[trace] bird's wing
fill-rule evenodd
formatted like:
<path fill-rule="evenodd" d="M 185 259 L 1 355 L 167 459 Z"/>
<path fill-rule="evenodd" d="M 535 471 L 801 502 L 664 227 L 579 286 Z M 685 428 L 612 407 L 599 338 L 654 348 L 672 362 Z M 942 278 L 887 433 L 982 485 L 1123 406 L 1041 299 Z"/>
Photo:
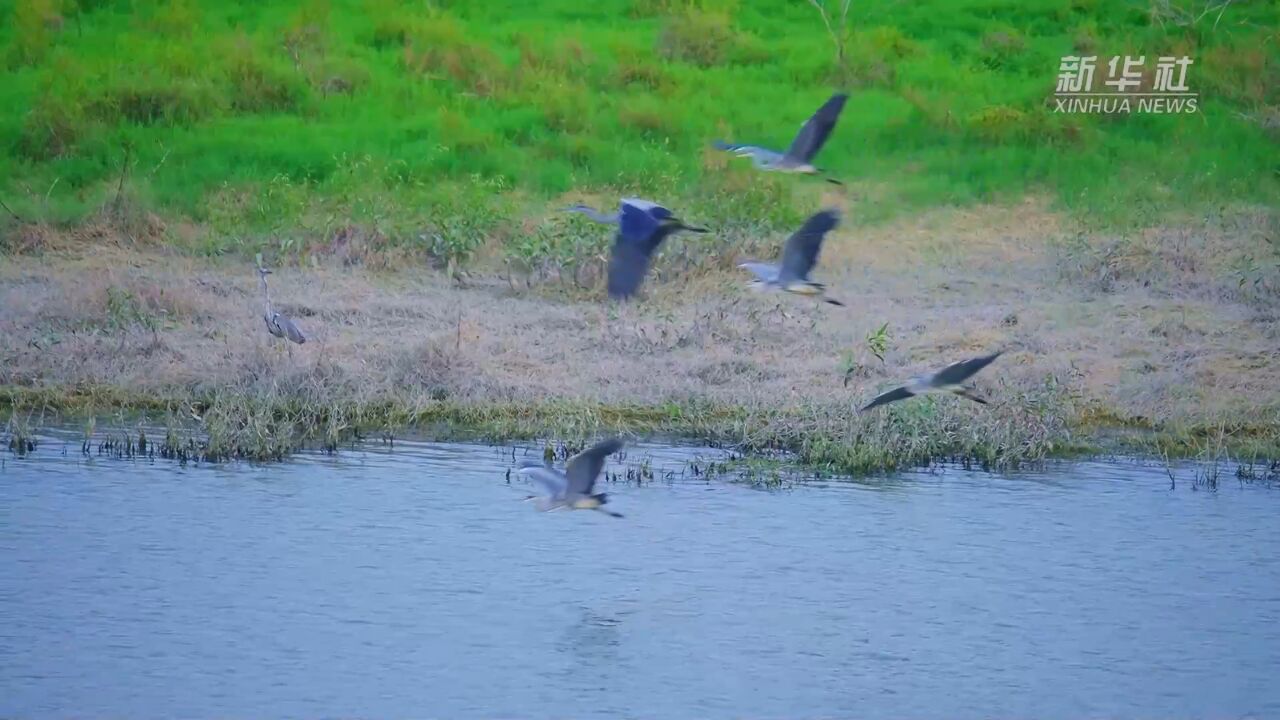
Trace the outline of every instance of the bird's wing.
<path fill-rule="evenodd" d="M 550 497 L 562 497 L 568 484 L 564 474 L 546 465 L 535 463 L 523 463 L 517 472 L 542 486 Z"/>
<path fill-rule="evenodd" d="M 904 386 L 883 393 L 875 398 L 861 409 L 860 412 L 864 412 L 878 406 L 890 403 L 895 401 L 912 397 L 915 394 L 911 392 Z"/>
<path fill-rule="evenodd" d="M 591 493 L 593 486 L 603 467 L 607 456 L 621 450 L 624 444 L 619 438 L 611 438 L 598 443 L 570 458 L 566 465 L 567 489 L 569 493 L 587 495 Z"/>
<path fill-rule="evenodd" d="M 621 212 L 625 212 L 627 207 L 647 213 L 651 213 L 656 208 L 663 208 L 658 203 L 640 198 L 623 198 L 620 202 L 620 206 Z"/>
<path fill-rule="evenodd" d="M 777 278 L 779 271 L 778 266 L 765 263 L 755 262 L 743 262 L 738 267 L 748 270 L 759 279 L 765 282 L 772 282 Z"/>
<path fill-rule="evenodd" d="M 807 163 L 817 154 L 831 133 L 845 104 L 848 96 L 842 93 L 836 93 L 829 98 L 802 126 L 799 132 L 786 152 L 787 157 Z"/>
<path fill-rule="evenodd" d="M 638 199 L 625 199 L 621 202 L 619 215 L 620 233 L 632 241 L 647 242 L 659 230 L 661 225 L 658 218 L 670 216 L 670 211 L 663 207 L 652 202 Z"/>
<path fill-rule="evenodd" d="M 999 351 L 989 355 L 958 362 L 952 364 L 934 374 L 930 380 L 930 384 L 936 387 L 943 387 L 961 384 L 995 360 L 1003 351 Z"/>
<path fill-rule="evenodd" d="M 794 233 L 788 239 L 784 247 L 779 280 L 806 280 L 810 272 L 817 262 L 824 236 L 839 223 L 839 215 L 834 210 L 824 210 L 813 215 Z"/>
<path fill-rule="evenodd" d="M 291 319 L 284 315 L 277 313 L 274 318 L 275 322 L 283 333 L 284 337 L 293 342 L 299 344 L 305 343 L 305 336 Z"/>
<path fill-rule="evenodd" d="M 283 337 L 283 331 L 281 327 L 278 323 L 279 313 L 270 312 L 264 314 L 263 318 L 269 333 L 274 336 L 279 337 Z"/>
<path fill-rule="evenodd" d="M 642 284 L 648 268 L 652 249 L 646 242 L 629 240 L 619 230 L 612 247 L 607 276 L 607 286 L 609 297 L 617 299 L 626 299 L 636 294 Z"/>

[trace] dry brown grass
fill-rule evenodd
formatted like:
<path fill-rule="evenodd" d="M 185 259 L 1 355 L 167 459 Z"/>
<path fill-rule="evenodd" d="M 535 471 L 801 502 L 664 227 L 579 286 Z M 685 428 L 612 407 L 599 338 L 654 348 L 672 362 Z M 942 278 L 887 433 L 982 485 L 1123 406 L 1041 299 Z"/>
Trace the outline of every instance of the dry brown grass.
<path fill-rule="evenodd" d="M 817 274 L 847 309 L 743 292 L 736 272 L 717 269 L 651 282 L 644 303 L 609 307 L 590 291 L 567 293 L 549 285 L 514 289 L 497 274 L 476 270 L 461 285 L 427 269 L 392 273 L 344 265 L 276 271 L 272 297 L 308 334 L 308 343 L 289 352 L 262 325 L 261 304 L 252 267 L 98 243 L 35 255 L 9 256 L 0 271 L 0 386 L 50 388 L 104 386 L 132 393 L 183 397 L 230 388 L 249 393 L 287 393 L 291 387 L 361 402 L 392 398 L 410 407 L 424 403 L 539 405 L 558 402 L 639 407 L 702 404 L 740 409 L 732 432 L 751 438 L 753 419 L 792 410 L 814 429 L 852 440 L 866 429 L 849 421 L 854 408 L 889 383 L 942 363 L 1003 347 L 1008 354 L 978 379 L 983 393 L 996 399 L 1031 396 L 1050 386 L 1057 401 L 1072 404 L 1071 416 L 1204 426 L 1221 422 L 1272 423 L 1280 416 L 1279 326 L 1264 283 L 1245 291 L 1229 273 L 1235 255 L 1263 253 L 1276 224 L 1272 213 L 1249 211 L 1209 223 L 1151 230 L 1117 245 L 1114 238 L 1078 235 L 1039 201 L 1014 206 L 939 211 L 878 228 L 841 227 L 830 237 Z M 1021 409 L 1000 409 L 961 405 L 943 408 L 956 423 L 981 412 L 1011 423 Z M 872 356 L 864 338 L 887 322 L 890 341 L 883 363 Z M 136 312 L 108 308 L 111 293 L 128 293 Z M 841 386 L 845 364 L 858 365 L 849 388 Z M 1098 282 L 1098 267 L 1111 275 Z"/>

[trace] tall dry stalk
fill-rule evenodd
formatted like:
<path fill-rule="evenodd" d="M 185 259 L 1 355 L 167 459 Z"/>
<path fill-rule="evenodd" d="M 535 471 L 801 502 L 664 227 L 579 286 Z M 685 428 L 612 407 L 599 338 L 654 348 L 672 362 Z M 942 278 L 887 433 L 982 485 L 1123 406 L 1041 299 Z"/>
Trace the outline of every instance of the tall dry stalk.
<path fill-rule="evenodd" d="M 843 77 L 846 73 L 845 44 L 847 25 L 847 17 L 853 0 L 838 0 L 839 18 L 833 17 L 828 7 L 828 0 L 809 0 L 809 3 L 817 9 L 827 31 L 830 36 L 835 47 L 836 61 Z"/>

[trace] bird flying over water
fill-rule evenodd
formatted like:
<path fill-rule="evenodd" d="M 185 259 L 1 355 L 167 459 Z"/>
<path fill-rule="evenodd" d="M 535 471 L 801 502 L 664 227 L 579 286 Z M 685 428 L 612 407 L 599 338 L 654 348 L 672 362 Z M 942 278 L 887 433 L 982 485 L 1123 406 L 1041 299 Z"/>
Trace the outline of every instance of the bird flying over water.
<path fill-rule="evenodd" d="M 536 499 L 538 510 L 545 511 L 561 508 L 595 510 L 621 519 L 623 515 L 602 508 L 607 502 L 607 493 L 593 493 L 594 485 L 603 468 L 607 457 L 623 448 L 623 441 L 612 437 L 586 449 L 569 459 L 563 472 L 547 464 L 534 461 L 522 461 L 518 472 L 543 486 L 547 494 L 529 499 Z"/>
<path fill-rule="evenodd" d="M 274 310 L 270 298 L 266 278 L 273 271 L 259 266 L 258 271 L 265 302 L 265 308 L 263 317 L 269 332 L 276 337 L 285 338 L 294 343 L 299 344 L 305 343 L 305 337 L 295 323 L 287 316 Z"/>
<path fill-rule="evenodd" d="M 608 296 L 615 299 L 626 299 L 636 295 L 643 281 L 653 254 L 668 236 L 680 230 L 698 233 L 707 233 L 706 229 L 686 225 L 666 208 L 646 200 L 628 198 L 622 200 L 617 218 L 618 230 L 612 247 L 607 279 Z"/>
<path fill-rule="evenodd" d="M 965 382 L 1000 356 L 1003 351 L 998 351 L 992 354 L 954 363 L 935 373 L 916 376 L 902 386 L 883 393 L 875 398 L 859 411 L 864 412 L 878 406 L 919 395 L 933 393 L 951 393 L 987 405 L 987 401 L 974 394 L 971 389 L 964 386 Z M 846 373 L 845 381 L 846 385 L 849 377 Z"/>
<path fill-rule="evenodd" d="M 750 157 L 755 167 L 763 170 L 814 175 L 826 173 L 812 164 L 813 159 L 831 134 L 848 97 L 846 93 L 835 93 L 802 126 L 788 149 L 782 153 L 758 146 L 727 143 L 719 140 L 714 143 L 715 148 L 732 152 L 739 157 Z M 826 177 L 827 181 L 836 184 L 844 184 L 834 178 Z"/>
<path fill-rule="evenodd" d="M 783 291 L 801 295 L 814 296 L 829 304 L 843 306 L 842 302 L 825 296 L 825 286 L 809 279 L 810 272 L 816 264 L 825 235 L 839 224 L 839 217 L 837 211 L 828 209 L 819 212 L 810 217 L 785 243 L 780 264 L 776 265 L 752 261 L 741 263 L 739 267 L 748 270 L 756 276 L 751 286 L 758 290 Z"/>

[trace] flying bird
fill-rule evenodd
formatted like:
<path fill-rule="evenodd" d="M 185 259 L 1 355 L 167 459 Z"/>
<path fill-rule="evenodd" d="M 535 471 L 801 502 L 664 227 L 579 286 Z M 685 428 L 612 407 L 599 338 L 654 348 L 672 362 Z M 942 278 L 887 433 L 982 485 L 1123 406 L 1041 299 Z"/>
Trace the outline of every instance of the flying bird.
<path fill-rule="evenodd" d="M 299 344 L 305 343 L 305 337 L 295 323 L 287 316 L 274 310 L 269 293 L 266 278 L 273 271 L 259 266 L 258 271 L 265 304 L 265 308 L 263 317 L 270 334 L 276 337 L 285 338 L 294 343 Z"/>
<path fill-rule="evenodd" d="M 537 509 L 547 511 L 559 508 L 596 510 L 620 519 L 623 515 L 602 508 L 607 502 L 607 493 L 593 493 L 594 485 L 604 466 L 606 457 L 623 449 L 624 441 L 612 437 L 586 449 L 569 459 L 563 472 L 547 464 L 534 461 L 523 461 L 520 465 L 518 472 L 543 486 L 547 495 L 528 498 L 537 500 Z"/>
<path fill-rule="evenodd" d="M 859 411 L 864 412 L 878 406 L 919 395 L 933 393 L 951 393 L 987 405 L 987 401 L 974 394 L 971 389 L 964 386 L 965 382 L 1000 356 L 1003 351 L 998 351 L 992 354 L 954 363 L 935 373 L 916 376 L 902 386 L 883 393 L 875 398 Z M 845 382 L 846 386 L 850 375 L 846 372 Z"/>
<path fill-rule="evenodd" d="M 751 157 L 755 167 L 763 170 L 814 175 L 826 173 L 812 164 L 813 159 L 826 142 L 833 129 L 848 98 L 847 94 L 837 93 L 831 96 L 802 126 L 788 149 L 782 153 L 758 146 L 728 143 L 718 140 L 713 144 L 716 148 L 732 152 L 739 157 Z M 836 184 L 844 184 L 834 178 L 826 177 L 827 181 Z"/>
<path fill-rule="evenodd" d="M 783 291 L 801 295 L 814 296 L 829 304 L 843 306 L 842 302 L 825 296 L 825 286 L 808 278 L 817 262 L 824 236 L 838 224 L 840 215 L 834 210 L 829 209 L 818 212 L 805 221 L 801 228 L 791 235 L 784 246 L 780 265 L 750 261 L 739 264 L 740 268 L 746 269 L 756 276 L 751 285 L 756 290 Z"/>
<path fill-rule="evenodd" d="M 608 296 L 615 299 L 628 299 L 637 293 L 647 272 L 653 254 L 668 236 L 680 230 L 698 233 L 707 233 L 707 229 L 686 225 L 668 209 L 650 201 L 630 198 L 621 200 L 617 223 L 618 228 L 612 248 L 607 277 Z"/>

